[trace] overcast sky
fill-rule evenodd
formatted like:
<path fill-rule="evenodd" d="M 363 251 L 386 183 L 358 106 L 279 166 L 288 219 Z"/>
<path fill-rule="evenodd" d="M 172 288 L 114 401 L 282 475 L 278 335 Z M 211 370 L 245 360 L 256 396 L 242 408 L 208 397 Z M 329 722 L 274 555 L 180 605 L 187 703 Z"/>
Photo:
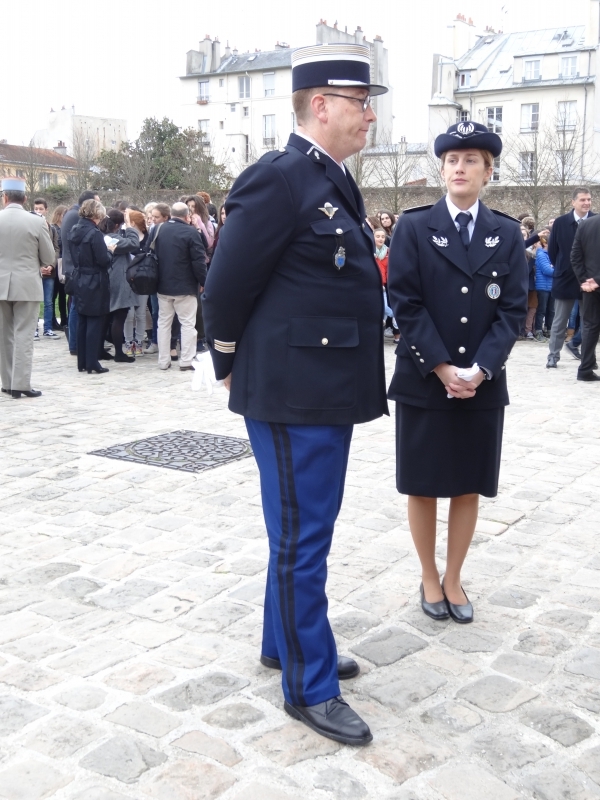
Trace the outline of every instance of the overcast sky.
<path fill-rule="evenodd" d="M 393 0 L 376 5 L 360 0 L 302 0 L 292 3 L 287 0 L 244 0 L 169 2 L 162 0 L 126 0 L 120 4 L 66 0 L 56 3 L 39 0 L 4 2 L 1 12 L 3 65 L 0 81 L 0 138 L 14 144 L 28 144 L 36 129 L 46 127 L 50 109 L 74 105 L 76 113 L 126 118 L 130 137 L 135 137 L 143 118 L 169 116 L 177 122 L 177 105 L 180 97 L 178 76 L 185 73 L 185 53 L 207 34 L 241 50 L 272 50 L 278 40 L 297 46 L 315 43 L 315 24 L 322 18 L 353 31 L 359 24 L 369 40 L 380 33 L 389 52 L 390 80 L 394 87 L 395 138 L 405 135 L 409 141 L 424 141 L 427 137 L 427 104 L 430 98 L 432 53 L 445 50 L 447 27 L 459 12 L 471 17 L 477 26 L 502 26 L 505 31 L 583 24 L 587 21 L 589 0 L 433 0 Z"/>

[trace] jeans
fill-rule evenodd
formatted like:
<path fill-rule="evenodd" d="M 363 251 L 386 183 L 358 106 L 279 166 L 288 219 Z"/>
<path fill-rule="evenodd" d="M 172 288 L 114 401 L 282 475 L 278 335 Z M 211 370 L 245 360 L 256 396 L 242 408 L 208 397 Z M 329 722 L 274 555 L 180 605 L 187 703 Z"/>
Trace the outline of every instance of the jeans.
<path fill-rule="evenodd" d="M 139 304 L 130 308 L 125 322 L 124 331 L 125 340 L 130 343 L 134 338 L 140 344 L 143 342 L 146 325 L 146 312 L 148 295 L 139 295 Z"/>
<path fill-rule="evenodd" d="M 71 306 L 70 306 L 68 322 L 68 334 L 69 350 L 73 353 L 77 351 L 78 312 L 77 310 L 75 298 L 72 296 Z"/>
<path fill-rule="evenodd" d="M 157 344 L 158 317 L 159 311 L 158 299 L 157 294 L 151 294 L 150 297 L 151 308 L 152 324 L 153 322 L 152 332 L 151 343 Z"/>
<path fill-rule="evenodd" d="M 44 299 L 44 333 L 52 331 L 53 309 L 54 281 L 54 277 L 42 279 Z"/>
<path fill-rule="evenodd" d="M 568 321 L 568 328 L 574 331 L 578 330 L 579 326 L 578 327 L 579 307 L 579 302 L 577 299 L 574 304 L 573 308 Z"/>
<path fill-rule="evenodd" d="M 550 291 L 541 290 L 537 290 L 538 305 L 535 317 L 535 332 L 543 331 L 543 323 L 545 318 L 546 329 L 551 331 L 554 315 L 554 298 L 552 298 Z"/>

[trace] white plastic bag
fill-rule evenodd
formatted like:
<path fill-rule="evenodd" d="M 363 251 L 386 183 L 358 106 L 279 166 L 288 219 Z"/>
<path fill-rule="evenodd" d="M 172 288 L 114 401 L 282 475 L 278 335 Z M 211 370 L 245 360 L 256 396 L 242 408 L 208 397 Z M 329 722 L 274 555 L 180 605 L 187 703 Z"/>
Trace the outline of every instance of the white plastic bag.
<path fill-rule="evenodd" d="M 204 385 L 206 386 L 207 394 L 212 395 L 215 387 L 219 387 L 223 385 L 223 381 L 217 381 L 211 357 L 209 352 L 204 353 L 198 354 L 192 362 L 194 370 L 191 387 L 192 391 L 200 391 Z"/>

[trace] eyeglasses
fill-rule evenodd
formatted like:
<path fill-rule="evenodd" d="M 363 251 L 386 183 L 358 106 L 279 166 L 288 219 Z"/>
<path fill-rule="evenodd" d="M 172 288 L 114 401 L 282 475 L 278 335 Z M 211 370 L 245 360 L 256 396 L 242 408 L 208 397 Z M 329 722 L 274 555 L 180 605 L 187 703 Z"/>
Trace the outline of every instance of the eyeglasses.
<path fill-rule="evenodd" d="M 332 96 L 341 98 L 357 102 L 361 105 L 363 113 L 367 111 L 367 109 L 371 104 L 371 98 L 368 94 L 364 100 L 359 98 L 354 97 L 341 94 L 331 93 L 323 93 L 324 96 Z"/>

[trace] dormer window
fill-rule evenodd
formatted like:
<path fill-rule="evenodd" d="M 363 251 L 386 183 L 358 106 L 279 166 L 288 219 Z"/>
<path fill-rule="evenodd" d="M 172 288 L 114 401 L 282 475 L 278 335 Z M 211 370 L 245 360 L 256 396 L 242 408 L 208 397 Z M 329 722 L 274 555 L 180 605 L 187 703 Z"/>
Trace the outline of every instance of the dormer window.
<path fill-rule="evenodd" d="M 541 61 L 538 59 L 534 59 L 530 60 L 525 60 L 524 67 L 524 81 L 535 81 L 541 79 L 540 69 Z"/>
<path fill-rule="evenodd" d="M 563 56 L 561 59 L 560 77 L 564 78 L 573 77 L 577 77 L 577 56 Z"/>
<path fill-rule="evenodd" d="M 459 75 L 459 88 L 466 88 L 470 87 L 471 83 L 471 72 L 461 72 Z"/>

